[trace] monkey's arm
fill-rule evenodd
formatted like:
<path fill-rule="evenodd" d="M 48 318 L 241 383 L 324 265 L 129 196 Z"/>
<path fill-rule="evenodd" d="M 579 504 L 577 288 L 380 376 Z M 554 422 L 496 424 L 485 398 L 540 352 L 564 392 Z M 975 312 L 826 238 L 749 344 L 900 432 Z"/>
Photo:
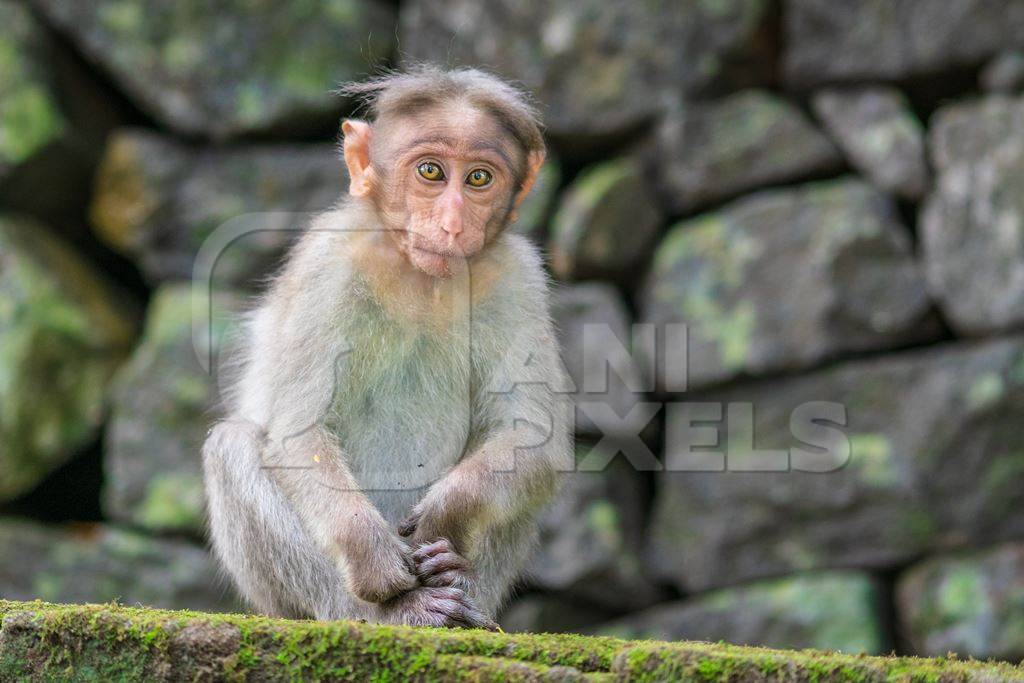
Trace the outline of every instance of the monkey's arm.
<path fill-rule="evenodd" d="M 473 550 L 489 527 L 506 524 L 543 507 L 555 493 L 558 471 L 554 459 L 548 456 L 551 451 L 535 453 L 535 449 L 525 448 L 516 453 L 521 437 L 510 431 L 495 435 L 467 457 L 432 487 L 400 528 L 400 533 L 410 537 L 414 546 L 444 538 L 450 540 L 460 554 L 472 558 Z"/>
<path fill-rule="evenodd" d="M 375 603 L 384 602 L 415 587 L 416 583 L 407 545 L 397 535 L 365 494 L 347 466 L 343 449 L 327 431 L 316 425 L 295 436 L 285 438 L 278 444 L 272 443 L 266 451 L 266 464 L 313 539 L 332 557 L 336 558 L 344 572 L 350 591 L 362 600 Z"/>
<path fill-rule="evenodd" d="M 362 491 L 349 467 L 344 448 L 323 425 L 338 391 L 338 371 L 347 361 L 348 346 L 336 323 L 344 315 L 350 281 L 344 248 L 344 235 L 332 226 L 347 224 L 344 216 L 328 213 L 318 218 L 314 226 L 328 229 L 312 230 L 304 236 L 262 306 L 250 319 L 244 373 L 236 389 L 235 414 L 263 427 L 262 465 L 283 493 L 312 540 L 342 568 L 351 592 L 363 600 L 380 603 L 416 585 L 409 567 L 408 548 Z"/>

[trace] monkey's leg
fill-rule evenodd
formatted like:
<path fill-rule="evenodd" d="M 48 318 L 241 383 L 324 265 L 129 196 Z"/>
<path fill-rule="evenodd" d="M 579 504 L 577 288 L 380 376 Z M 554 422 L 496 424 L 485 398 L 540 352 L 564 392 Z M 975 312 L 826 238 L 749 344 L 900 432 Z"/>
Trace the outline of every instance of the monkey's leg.
<path fill-rule="evenodd" d="M 286 497 L 263 467 L 262 451 L 266 436 L 256 424 L 242 420 L 220 422 L 211 432 L 203 448 L 203 460 L 212 542 L 215 551 L 245 597 L 259 610 L 269 614 L 290 617 L 314 617 L 319 619 L 360 618 L 366 616 L 368 606 L 350 595 L 345 587 L 345 580 L 335 562 L 313 542 Z"/>
<path fill-rule="evenodd" d="M 471 602 L 462 590 L 451 588 L 417 587 L 380 604 L 361 600 L 346 589 L 346 579 L 338 565 L 310 536 L 301 519 L 276 481 L 264 467 L 263 452 L 267 446 L 264 431 L 250 421 L 225 421 L 214 428 L 203 449 L 203 457 L 213 544 L 215 550 L 247 599 L 265 613 L 289 617 L 314 617 L 318 619 L 363 618 L 376 622 L 451 627 L 488 627 L 491 623 Z"/>
<path fill-rule="evenodd" d="M 524 564 L 528 575 L 528 561 L 536 548 L 538 533 L 536 523 L 531 519 L 522 519 L 520 524 L 513 523 L 494 528 L 481 542 L 473 561 L 474 569 L 478 578 L 474 586 L 467 592 L 481 609 L 495 616 L 507 600 L 513 583 L 524 573 Z"/>

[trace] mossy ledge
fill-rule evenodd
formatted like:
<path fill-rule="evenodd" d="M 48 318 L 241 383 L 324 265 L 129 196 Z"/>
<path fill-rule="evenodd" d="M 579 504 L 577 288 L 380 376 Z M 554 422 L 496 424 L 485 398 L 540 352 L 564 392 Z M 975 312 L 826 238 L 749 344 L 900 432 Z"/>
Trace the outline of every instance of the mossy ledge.
<path fill-rule="evenodd" d="M 704 643 L 666 643 L 568 635 L 534 634 L 507 635 L 484 632 L 381 626 L 349 621 L 327 622 L 279 620 L 262 617 L 144 609 L 115 605 L 60 605 L 0 600 L 0 680 L 75 681 L 139 680 L 168 681 L 241 680 L 266 681 L 317 680 L 390 681 L 418 680 L 527 681 L 693 680 L 698 681 L 916 681 L 933 683 L 960 681 L 1024 681 L 1024 667 L 949 658 L 930 659 L 855 656 L 813 651 L 785 651 Z"/>

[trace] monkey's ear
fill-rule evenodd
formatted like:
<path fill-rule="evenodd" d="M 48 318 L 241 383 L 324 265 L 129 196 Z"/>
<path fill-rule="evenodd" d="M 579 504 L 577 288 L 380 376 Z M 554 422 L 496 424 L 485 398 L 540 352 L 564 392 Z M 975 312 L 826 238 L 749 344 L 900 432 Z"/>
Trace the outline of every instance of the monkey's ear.
<path fill-rule="evenodd" d="M 346 119 L 342 124 L 344 158 L 350 177 L 349 194 L 356 197 L 364 197 L 369 195 L 373 187 L 373 170 L 370 164 L 370 143 L 372 132 L 370 125 L 364 121 L 353 119 Z"/>
<path fill-rule="evenodd" d="M 539 171 L 545 160 L 546 154 L 544 150 L 535 150 L 528 153 L 526 174 L 515 199 L 515 207 L 517 208 L 529 193 L 533 186 L 537 178 Z"/>

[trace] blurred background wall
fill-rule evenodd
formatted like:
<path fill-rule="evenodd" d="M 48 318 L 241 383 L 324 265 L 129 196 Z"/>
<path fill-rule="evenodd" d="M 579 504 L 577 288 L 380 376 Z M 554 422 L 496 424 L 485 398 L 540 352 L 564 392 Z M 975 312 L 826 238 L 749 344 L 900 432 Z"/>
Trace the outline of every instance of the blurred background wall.
<path fill-rule="evenodd" d="M 809 400 L 844 403 L 852 452 L 848 466 L 829 474 L 639 471 L 622 455 L 604 472 L 576 474 L 545 519 L 543 547 L 502 621 L 508 629 L 564 630 L 800 647 L 1024 659 L 1024 337 L 1024 112 L 1024 0 L 696 0 L 658 1 L 534 0 L 229 0 L 0 0 L 0 598 L 139 603 L 173 608 L 238 609 L 204 548 L 198 448 L 215 413 L 216 383 L 200 369 L 193 350 L 188 283 L 197 249 L 217 226 L 248 211 L 318 211 L 339 198 L 346 179 L 334 145 L 339 121 L 354 105 L 330 94 L 338 83 L 416 60 L 487 67 L 532 89 L 543 108 L 552 155 L 518 227 L 544 247 L 558 285 L 555 308 L 569 369 L 582 384 L 582 325 L 606 323 L 627 341 L 632 322 L 689 324 L 690 400 L 752 404 L 753 422 L 729 426 L 729 439 L 763 448 L 792 448 L 791 410 Z M 289 235 L 272 230 L 233 243 L 217 267 L 217 299 L 228 308 L 243 306 L 279 261 Z M 607 435 L 626 443 L 639 430 L 652 453 L 665 458 L 666 410 L 648 422 L 626 419 Z M 636 395 L 616 377 L 604 402 L 624 417 L 641 401 L 680 400 L 658 389 Z M 581 419 L 581 454 L 602 435 Z"/>

